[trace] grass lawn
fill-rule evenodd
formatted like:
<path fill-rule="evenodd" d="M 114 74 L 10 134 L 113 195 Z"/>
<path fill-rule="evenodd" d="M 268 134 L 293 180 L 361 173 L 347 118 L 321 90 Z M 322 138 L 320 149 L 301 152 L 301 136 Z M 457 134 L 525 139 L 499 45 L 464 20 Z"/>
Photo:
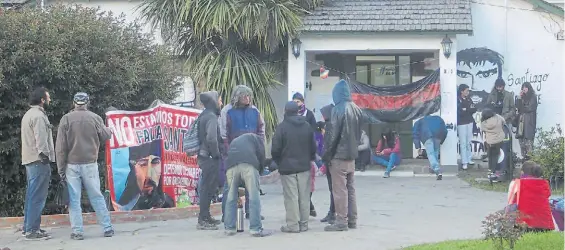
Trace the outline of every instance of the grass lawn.
<path fill-rule="evenodd" d="M 532 233 L 523 235 L 521 239 L 515 244 L 515 250 L 554 250 L 563 249 L 564 243 L 564 234 L 561 232 L 550 232 L 548 233 Z M 496 250 L 495 246 L 492 241 L 482 240 L 460 240 L 456 241 L 449 241 L 431 244 L 426 244 L 403 248 L 405 250 Z"/>
<path fill-rule="evenodd" d="M 492 183 L 492 184 L 487 181 L 481 180 L 478 181 L 478 179 L 485 179 L 487 175 L 488 171 L 488 166 L 486 166 L 486 163 L 479 163 L 483 167 L 478 170 L 476 165 L 474 166 L 470 166 L 468 170 L 464 171 L 460 170 L 458 176 L 463 180 L 470 184 L 473 187 L 485 190 L 499 192 L 507 192 L 508 190 L 509 182 Z M 564 193 L 563 187 L 557 190 L 553 190 L 551 195 L 563 195 Z M 519 171 L 521 170 L 516 170 L 515 177 L 519 177 Z"/>

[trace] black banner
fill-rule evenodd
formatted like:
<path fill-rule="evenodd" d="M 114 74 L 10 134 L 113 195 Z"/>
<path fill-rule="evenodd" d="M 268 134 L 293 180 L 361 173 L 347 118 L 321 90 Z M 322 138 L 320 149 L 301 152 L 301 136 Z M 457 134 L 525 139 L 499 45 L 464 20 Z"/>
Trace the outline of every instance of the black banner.
<path fill-rule="evenodd" d="M 439 110 L 441 97 L 440 88 L 440 74 L 439 69 L 428 76 L 420 80 L 413 83 L 399 86 L 388 86 L 378 87 L 365 84 L 354 81 L 350 81 L 350 86 L 353 100 L 363 111 L 368 118 L 370 123 L 387 123 L 407 121 L 431 114 Z"/>

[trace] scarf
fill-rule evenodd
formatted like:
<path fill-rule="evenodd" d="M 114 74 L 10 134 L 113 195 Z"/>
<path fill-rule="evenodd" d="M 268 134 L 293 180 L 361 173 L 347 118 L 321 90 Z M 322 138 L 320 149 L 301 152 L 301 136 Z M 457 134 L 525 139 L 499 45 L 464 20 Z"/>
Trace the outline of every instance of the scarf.
<path fill-rule="evenodd" d="M 306 108 L 304 104 L 300 106 L 299 109 L 298 113 L 300 116 L 304 116 L 306 112 Z"/>

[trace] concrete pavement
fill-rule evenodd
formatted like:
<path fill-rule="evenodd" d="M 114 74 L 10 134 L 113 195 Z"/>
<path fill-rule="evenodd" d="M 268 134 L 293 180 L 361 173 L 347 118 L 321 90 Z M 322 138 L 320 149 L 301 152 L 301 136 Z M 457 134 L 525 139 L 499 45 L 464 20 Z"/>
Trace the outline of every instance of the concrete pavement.
<path fill-rule="evenodd" d="M 284 209 L 280 182 L 261 186 L 266 194 L 262 199 L 263 214 L 266 218 L 264 227 L 275 231 L 274 235 L 264 238 L 251 238 L 247 232 L 231 237 L 224 236 L 223 231 L 197 231 L 195 227 L 196 219 L 140 223 L 115 224 L 116 236 L 112 238 L 102 238 L 101 228 L 97 226 L 89 226 L 85 228 L 85 241 L 73 241 L 69 239 L 70 228 L 55 228 L 47 230 L 53 234 L 53 239 L 37 242 L 23 241 L 21 235 L 11 230 L 0 230 L 0 247 L 9 247 L 13 250 L 36 249 L 48 250 L 73 249 L 88 250 L 101 249 L 105 250 L 180 249 L 195 249 L 202 250 L 227 249 L 231 250 L 256 249 L 282 250 L 295 249 L 334 249 L 338 250 L 351 249 L 360 250 L 365 249 L 378 250 L 396 249 L 414 244 L 454 239 L 477 238 L 481 237 L 481 221 L 490 213 L 504 207 L 506 194 L 485 191 L 472 188 L 466 183 L 455 177 L 444 177 L 444 181 L 436 181 L 434 177 L 409 177 L 384 179 L 379 176 L 357 176 L 356 182 L 359 216 L 358 229 L 339 233 L 323 232 L 324 225 L 318 221 L 327 212 L 329 196 L 325 176 L 316 178 L 316 191 L 312 197 L 319 216 L 310 220 L 310 231 L 299 234 L 284 234 L 278 230 L 284 222 Z"/>

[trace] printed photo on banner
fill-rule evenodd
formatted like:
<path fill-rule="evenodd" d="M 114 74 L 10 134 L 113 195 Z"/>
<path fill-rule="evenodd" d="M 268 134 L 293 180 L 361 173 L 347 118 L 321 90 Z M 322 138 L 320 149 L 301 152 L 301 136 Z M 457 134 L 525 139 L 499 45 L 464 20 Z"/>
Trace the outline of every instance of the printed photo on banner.
<path fill-rule="evenodd" d="M 194 205 L 197 200 L 196 190 L 199 172 L 195 157 L 190 157 L 183 153 L 182 140 L 199 114 L 200 110 L 185 108 L 162 104 L 152 109 L 141 111 L 111 111 L 106 114 L 108 127 L 113 131 L 113 137 L 107 144 L 107 158 L 108 186 L 110 193 L 113 207 L 115 211 L 126 211 L 159 208 L 184 207 Z"/>

